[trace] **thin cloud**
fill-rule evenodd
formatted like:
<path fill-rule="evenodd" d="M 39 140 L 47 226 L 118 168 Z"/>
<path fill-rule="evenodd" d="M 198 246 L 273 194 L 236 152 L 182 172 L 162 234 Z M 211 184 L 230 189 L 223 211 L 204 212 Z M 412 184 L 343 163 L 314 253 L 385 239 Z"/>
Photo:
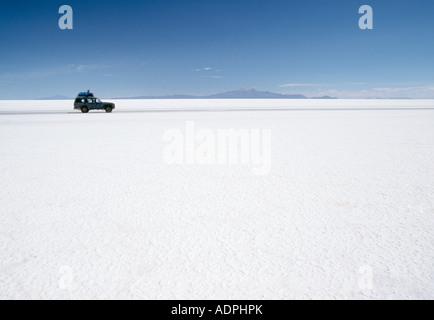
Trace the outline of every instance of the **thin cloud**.
<path fill-rule="evenodd" d="M 79 65 L 72 64 L 62 67 L 40 70 L 35 70 L 26 72 L 14 73 L 9 73 L 0 74 L 0 79 L 6 79 L 4 80 L 15 79 L 24 79 L 43 78 L 57 75 L 68 74 L 75 74 L 86 73 L 92 71 L 101 71 L 109 69 L 109 67 L 105 65 L 85 65 L 83 64 Z"/>
<path fill-rule="evenodd" d="M 198 78 L 202 78 L 217 79 L 222 79 L 225 77 L 221 76 L 201 76 Z"/>
<path fill-rule="evenodd" d="M 412 87 L 394 88 L 387 88 L 389 87 L 383 88 L 374 88 L 373 90 L 377 92 L 387 92 L 391 93 L 400 92 L 419 91 L 434 91 L 434 86 L 422 86 L 420 87 Z"/>
<path fill-rule="evenodd" d="M 68 72 L 73 72 L 82 73 L 90 71 L 100 70 L 104 70 L 108 69 L 108 66 L 104 65 L 85 65 L 83 64 L 79 65 L 75 65 L 73 64 L 68 66 L 69 68 Z"/>
<path fill-rule="evenodd" d="M 354 85 L 361 86 L 366 85 L 369 83 L 363 82 L 350 82 L 345 84 L 350 85 Z"/>
<path fill-rule="evenodd" d="M 76 69 L 77 72 L 85 72 L 88 68 L 88 66 L 84 65 L 79 65 L 81 66 L 77 66 Z"/>
<path fill-rule="evenodd" d="M 324 86 L 326 85 L 316 84 L 308 84 L 292 83 L 287 83 L 289 84 L 283 84 L 278 86 L 281 87 L 317 87 Z"/>
<path fill-rule="evenodd" d="M 211 67 L 204 67 L 206 68 L 201 68 L 193 69 L 193 70 L 202 74 L 202 75 L 199 76 L 199 78 L 218 79 L 223 79 L 224 77 L 220 75 L 217 74 L 222 72 L 222 70 L 220 69 L 215 69 Z"/>
<path fill-rule="evenodd" d="M 214 69 L 210 67 L 206 67 L 204 68 L 198 68 L 194 69 L 194 71 L 199 72 L 210 71 Z"/>

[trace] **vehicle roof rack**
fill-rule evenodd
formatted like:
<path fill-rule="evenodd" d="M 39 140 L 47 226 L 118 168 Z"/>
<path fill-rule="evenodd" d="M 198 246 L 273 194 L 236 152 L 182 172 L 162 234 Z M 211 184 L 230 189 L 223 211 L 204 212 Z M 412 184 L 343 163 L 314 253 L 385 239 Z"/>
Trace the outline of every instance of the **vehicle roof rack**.
<path fill-rule="evenodd" d="M 93 93 L 83 92 L 81 92 L 77 95 L 79 96 L 94 97 Z"/>

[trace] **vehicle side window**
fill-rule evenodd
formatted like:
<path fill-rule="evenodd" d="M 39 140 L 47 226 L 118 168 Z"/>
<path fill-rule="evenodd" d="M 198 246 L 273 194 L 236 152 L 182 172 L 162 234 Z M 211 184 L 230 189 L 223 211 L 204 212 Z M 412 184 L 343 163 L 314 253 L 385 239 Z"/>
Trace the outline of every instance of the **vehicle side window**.
<path fill-rule="evenodd" d="M 81 99 L 81 102 L 84 103 L 85 103 L 85 99 Z"/>
<path fill-rule="evenodd" d="M 88 103 L 91 103 L 89 104 L 93 103 L 92 100 L 93 99 L 88 99 Z"/>

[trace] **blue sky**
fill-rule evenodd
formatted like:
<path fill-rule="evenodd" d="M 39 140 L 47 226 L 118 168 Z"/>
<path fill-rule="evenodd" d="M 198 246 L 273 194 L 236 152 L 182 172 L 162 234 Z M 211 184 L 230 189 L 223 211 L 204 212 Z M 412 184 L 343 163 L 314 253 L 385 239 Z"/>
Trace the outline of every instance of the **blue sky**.
<path fill-rule="evenodd" d="M 434 98 L 434 0 L 332 0 L 328 1 L 318 0 L 184 0 L 110 1 L 52 0 L 48 1 L 1 1 L 0 9 L 0 99 L 26 99 L 46 97 L 58 94 L 73 97 L 79 92 L 89 88 L 101 97 L 119 97 L 143 95 L 190 94 L 208 94 L 231 90 L 246 86 L 281 93 L 302 93 L 308 96 L 332 95 L 343 98 L 398 97 Z M 374 30 L 362 30 L 358 27 L 359 7 L 366 4 L 371 5 L 374 11 Z M 60 30 L 58 8 L 66 3 L 74 9 L 74 30 Z"/>

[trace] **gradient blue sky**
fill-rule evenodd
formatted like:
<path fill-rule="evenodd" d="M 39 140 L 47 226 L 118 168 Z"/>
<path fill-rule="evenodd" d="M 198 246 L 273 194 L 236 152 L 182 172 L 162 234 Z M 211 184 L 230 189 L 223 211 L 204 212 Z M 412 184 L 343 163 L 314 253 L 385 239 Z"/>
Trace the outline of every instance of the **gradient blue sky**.
<path fill-rule="evenodd" d="M 302 93 L 309 96 L 330 95 L 341 97 L 401 97 L 434 98 L 434 0 L 296 0 L 195 0 L 99 1 L 64 0 L 60 1 L 1 1 L 0 9 L 0 99 L 25 99 L 38 98 L 59 94 L 72 97 L 78 92 L 89 88 L 101 97 L 120 97 L 142 95 L 159 95 L 183 93 L 201 95 L 231 90 L 246 86 L 281 93 Z M 374 30 L 360 30 L 358 8 L 366 3 L 374 8 Z M 58 8 L 65 4 L 72 6 L 74 13 L 74 30 L 60 30 Z"/>

